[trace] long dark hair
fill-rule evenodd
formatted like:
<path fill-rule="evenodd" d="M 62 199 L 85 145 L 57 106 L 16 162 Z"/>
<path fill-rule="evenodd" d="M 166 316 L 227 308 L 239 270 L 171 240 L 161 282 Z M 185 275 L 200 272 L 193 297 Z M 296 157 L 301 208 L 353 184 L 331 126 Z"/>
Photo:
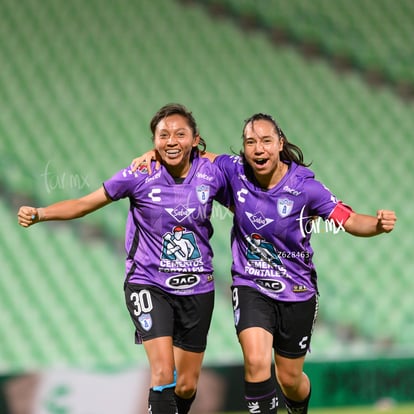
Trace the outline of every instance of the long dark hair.
<path fill-rule="evenodd" d="M 199 135 L 198 127 L 194 117 L 193 118 L 192 112 L 187 109 L 184 105 L 177 103 L 169 103 L 160 108 L 150 121 L 150 129 L 152 133 L 152 139 L 154 139 L 155 130 L 158 124 L 161 120 L 169 116 L 177 114 L 182 116 L 187 119 L 189 125 L 193 133 L 193 136 Z M 202 152 L 205 151 L 207 146 L 205 140 L 200 136 L 199 142 L 197 150 Z"/>
<path fill-rule="evenodd" d="M 278 124 L 272 116 L 264 113 L 256 113 L 244 121 L 243 131 L 242 136 L 243 140 L 245 137 L 245 129 L 248 124 L 257 121 L 261 120 L 265 120 L 271 122 L 275 129 L 279 137 L 279 139 L 283 139 L 284 144 L 283 149 L 280 154 L 280 160 L 289 163 L 294 162 L 300 165 L 308 167 L 311 163 L 307 164 L 304 162 L 304 158 L 302 150 L 296 145 L 288 141 L 286 136 Z M 243 151 L 240 155 L 244 156 Z"/>

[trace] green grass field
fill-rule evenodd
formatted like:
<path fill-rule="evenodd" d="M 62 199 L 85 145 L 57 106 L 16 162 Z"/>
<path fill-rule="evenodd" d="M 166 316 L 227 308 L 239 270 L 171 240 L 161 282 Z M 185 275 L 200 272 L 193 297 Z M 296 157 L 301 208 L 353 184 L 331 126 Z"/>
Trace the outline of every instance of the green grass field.
<path fill-rule="evenodd" d="M 400 405 L 387 408 L 356 407 L 344 408 L 333 408 L 315 409 L 311 408 L 309 411 L 309 414 L 369 414 L 414 414 L 414 405 Z M 243 412 L 238 412 L 226 413 L 229 414 L 246 414 L 247 411 Z M 280 410 L 277 414 L 286 414 L 286 411 Z"/>

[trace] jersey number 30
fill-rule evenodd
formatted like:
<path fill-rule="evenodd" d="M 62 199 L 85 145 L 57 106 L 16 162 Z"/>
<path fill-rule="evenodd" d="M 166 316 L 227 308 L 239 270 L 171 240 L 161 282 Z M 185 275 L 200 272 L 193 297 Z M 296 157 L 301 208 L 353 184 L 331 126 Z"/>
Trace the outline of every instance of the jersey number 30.
<path fill-rule="evenodd" d="M 150 292 L 145 289 L 138 292 L 133 292 L 130 296 L 130 298 L 133 303 L 135 307 L 134 312 L 135 315 L 138 316 L 142 313 L 149 313 L 153 308 L 153 306 Z"/>

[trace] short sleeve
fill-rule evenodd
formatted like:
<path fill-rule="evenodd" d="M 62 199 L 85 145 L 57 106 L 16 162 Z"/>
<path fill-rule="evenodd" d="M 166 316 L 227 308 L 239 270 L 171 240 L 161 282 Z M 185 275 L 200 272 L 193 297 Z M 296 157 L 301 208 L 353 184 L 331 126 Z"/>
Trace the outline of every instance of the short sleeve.
<path fill-rule="evenodd" d="M 132 172 L 129 167 L 119 171 L 110 178 L 103 182 L 103 186 L 107 194 L 111 200 L 116 201 L 123 198 L 129 197 L 134 191 L 136 187 L 139 180 L 140 172 Z"/>
<path fill-rule="evenodd" d="M 311 214 L 317 216 L 321 217 L 325 220 L 329 218 L 339 202 L 335 195 L 330 191 L 327 187 L 317 180 L 313 179 L 309 179 L 306 186 L 307 200 Z"/>
<path fill-rule="evenodd" d="M 237 165 L 241 164 L 241 160 L 240 156 L 235 156 L 224 154 L 216 157 L 214 161 L 214 165 L 216 165 L 224 174 L 227 180 L 227 181 L 231 181 L 231 179 L 237 171 Z"/>

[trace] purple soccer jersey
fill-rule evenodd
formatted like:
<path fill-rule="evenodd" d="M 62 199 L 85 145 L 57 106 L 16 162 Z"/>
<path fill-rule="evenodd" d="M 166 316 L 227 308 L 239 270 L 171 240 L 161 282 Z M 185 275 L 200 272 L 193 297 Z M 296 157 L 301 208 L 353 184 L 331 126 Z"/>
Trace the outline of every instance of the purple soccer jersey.
<path fill-rule="evenodd" d="M 212 291 L 214 287 L 212 260 L 213 254 L 209 241 L 213 232 L 210 220 L 213 198 L 223 202 L 225 179 L 220 170 L 206 159 L 195 157 L 188 175 L 181 184 L 176 184 L 173 178 L 163 166 L 149 176 L 146 168 L 140 168 L 134 173 L 127 167 L 102 184 L 111 199 L 116 200 L 127 197 L 131 201 L 126 225 L 125 248 L 127 253 L 126 264 L 126 280 L 131 283 L 154 285 L 169 293 L 183 295 L 198 294 Z"/>
<path fill-rule="evenodd" d="M 291 162 L 287 173 L 275 187 L 269 190 L 264 190 L 247 179 L 245 168 L 239 156 L 222 155 L 216 158 L 215 163 L 225 174 L 229 184 L 229 189 L 234 207 L 234 223 L 232 231 L 232 253 L 233 257 L 232 272 L 234 286 L 249 286 L 272 298 L 282 301 L 305 301 L 317 293 L 317 275 L 312 261 L 313 251 L 310 244 L 311 234 L 316 231 L 316 225 L 320 225 L 317 216 L 333 231 L 341 231 L 341 224 L 337 225 L 329 217 L 339 202 L 335 196 L 322 184 L 314 178 L 314 173 L 309 169 Z"/>

